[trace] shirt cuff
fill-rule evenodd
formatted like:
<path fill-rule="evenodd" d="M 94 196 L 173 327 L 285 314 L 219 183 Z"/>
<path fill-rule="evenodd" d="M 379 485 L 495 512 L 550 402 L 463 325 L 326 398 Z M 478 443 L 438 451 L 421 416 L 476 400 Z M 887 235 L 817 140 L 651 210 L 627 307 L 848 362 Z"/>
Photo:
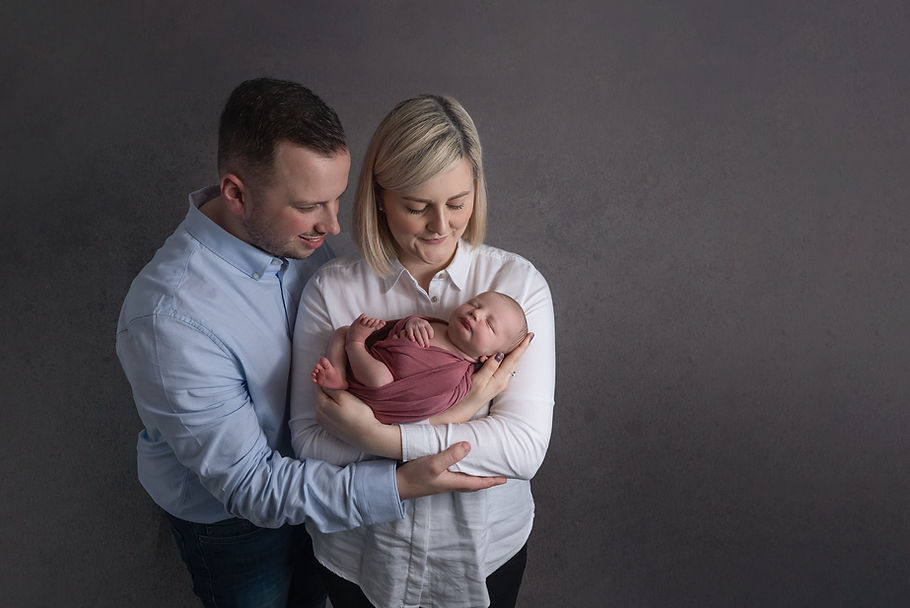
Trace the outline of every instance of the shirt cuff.
<path fill-rule="evenodd" d="M 369 525 L 393 521 L 403 518 L 405 514 L 404 502 L 400 500 L 397 485 L 396 471 L 397 462 L 389 460 L 359 461 L 354 467 L 354 493 L 357 509 L 361 513 L 364 525 Z"/>
<path fill-rule="evenodd" d="M 399 425 L 401 433 L 401 438 L 402 460 L 406 462 L 428 455 L 435 454 L 440 451 L 436 437 L 435 428 L 427 422 Z"/>

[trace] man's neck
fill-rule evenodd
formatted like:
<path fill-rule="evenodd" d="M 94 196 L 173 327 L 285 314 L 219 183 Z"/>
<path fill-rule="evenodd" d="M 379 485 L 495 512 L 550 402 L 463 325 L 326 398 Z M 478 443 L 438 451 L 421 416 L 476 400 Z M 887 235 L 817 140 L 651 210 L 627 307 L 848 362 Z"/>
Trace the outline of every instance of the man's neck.
<path fill-rule="evenodd" d="M 204 203 L 199 207 L 200 212 L 202 213 L 220 227 L 233 236 L 241 240 L 248 242 L 244 237 L 244 232 L 242 226 L 235 216 L 228 210 L 222 196 L 218 195 Z"/>

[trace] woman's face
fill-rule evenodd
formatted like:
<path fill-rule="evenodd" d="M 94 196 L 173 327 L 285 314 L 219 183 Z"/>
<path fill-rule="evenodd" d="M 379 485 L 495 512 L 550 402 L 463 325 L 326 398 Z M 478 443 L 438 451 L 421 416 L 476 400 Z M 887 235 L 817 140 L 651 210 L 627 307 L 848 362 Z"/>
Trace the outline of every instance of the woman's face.
<path fill-rule="evenodd" d="M 397 245 L 399 262 L 419 281 L 446 267 L 451 261 L 473 211 L 475 187 L 472 169 L 467 159 L 461 159 L 445 171 L 412 189 L 399 191 L 385 190 L 382 194 L 381 204 L 391 233 Z"/>

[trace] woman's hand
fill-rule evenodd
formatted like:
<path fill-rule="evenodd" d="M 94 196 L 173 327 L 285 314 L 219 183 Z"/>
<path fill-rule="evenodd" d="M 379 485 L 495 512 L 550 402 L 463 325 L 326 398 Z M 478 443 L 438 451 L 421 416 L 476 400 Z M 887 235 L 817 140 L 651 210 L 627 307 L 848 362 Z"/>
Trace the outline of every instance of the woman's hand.
<path fill-rule="evenodd" d="M 385 425 L 378 421 L 369 407 L 359 399 L 346 391 L 331 391 L 317 390 L 316 399 L 316 421 L 328 432 L 366 453 L 399 461 L 402 456 L 400 431 L 397 425 Z"/>
<path fill-rule="evenodd" d="M 506 389 L 511 378 L 514 374 L 519 361 L 527 349 L 535 334 L 529 333 L 521 343 L 507 356 L 500 363 L 495 357 L 491 357 L 486 360 L 480 370 L 472 376 L 472 389 L 467 398 L 475 396 L 483 402 L 487 403 Z"/>
<path fill-rule="evenodd" d="M 521 343 L 510 354 L 500 361 L 495 357 L 490 357 L 485 360 L 482 367 L 472 377 L 472 387 L 470 392 L 460 401 L 445 412 L 430 419 L 430 423 L 435 425 L 452 423 L 465 422 L 474 416 L 481 408 L 506 389 L 519 361 L 533 338 L 533 333 L 529 333 Z"/>

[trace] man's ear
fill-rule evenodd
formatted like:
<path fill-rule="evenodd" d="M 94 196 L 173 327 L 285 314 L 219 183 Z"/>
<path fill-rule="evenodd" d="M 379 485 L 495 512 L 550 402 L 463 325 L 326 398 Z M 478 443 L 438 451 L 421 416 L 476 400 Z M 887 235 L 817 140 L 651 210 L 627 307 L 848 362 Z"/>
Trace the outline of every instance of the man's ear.
<path fill-rule="evenodd" d="M 222 176 L 220 185 L 221 189 L 221 195 L 226 208 L 234 215 L 239 217 L 243 216 L 246 209 L 245 198 L 244 198 L 246 189 L 243 181 L 236 174 L 228 173 Z"/>

